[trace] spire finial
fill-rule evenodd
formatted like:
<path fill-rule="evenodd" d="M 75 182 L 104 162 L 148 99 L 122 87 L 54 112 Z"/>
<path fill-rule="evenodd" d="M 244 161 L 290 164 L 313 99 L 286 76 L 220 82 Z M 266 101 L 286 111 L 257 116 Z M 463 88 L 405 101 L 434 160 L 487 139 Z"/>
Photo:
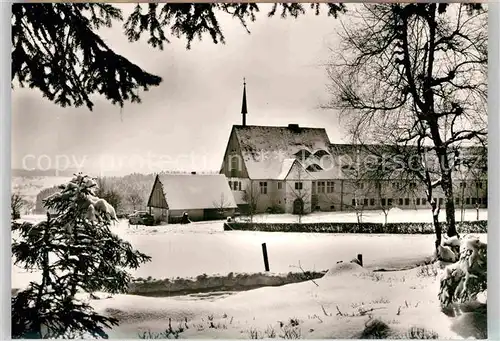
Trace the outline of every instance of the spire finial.
<path fill-rule="evenodd" d="M 242 107 L 242 111 L 241 109 L 242 117 L 242 125 L 245 126 L 246 126 L 246 118 L 247 110 L 246 91 L 246 79 L 245 77 L 243 78 L 244 84 L 243 94 Z"/>

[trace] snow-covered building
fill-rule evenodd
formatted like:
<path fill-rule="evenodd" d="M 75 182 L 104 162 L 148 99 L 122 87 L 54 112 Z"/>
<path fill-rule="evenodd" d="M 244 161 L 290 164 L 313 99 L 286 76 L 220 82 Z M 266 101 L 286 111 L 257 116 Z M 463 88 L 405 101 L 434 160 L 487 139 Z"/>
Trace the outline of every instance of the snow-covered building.
<path fill-rule="evenodd" d="M 424 208 L 429 206 L 424 186 L 416 179 L 408 179 L 396 176 L 375 181 L 359 179 L 350 169 L 357 161 L 360 155 L 366 157 L 395 147 L 389 146 L 361 146 L 350 144 L 332 144 L 325 129 L 304 127 L 294 124 L 286 126 L 255 126 L 246 124 L 247 107 L 246 98 L 246 88 L 244 83 L 242 111 L 242 125 L 233 125 L 227 144 L 220 173 L 226 176 L 238 207 L 244 212 L 253 207 L 253 212 L 267 212 L 307 213 L 313 211 L 338 211 L 358 209 L 377 209 L 395 207 L 404 208 Z M 456 208 L 474 208 L 478 206 L 485 207 L 487 203 L 487 181 L 485 177 L 471 179 L 470 176 L 454 183 L 460 184 L 461 191 L 455 190 L 456 198 L 455 202 Z M 443 209 L 445 200 L 442 190 L 438 187 L 434 189 L 433 197 Z M 403 154 L 411 155 L 411 147 L 404 150 Z"/>
<path fill-rule="evenodd" d="M 224 175 L 216 174 L 160 174 L 156 176 L 147 204 L 149 211 L 157 220 L 166 222 L 176 220 L 186 212 L 191 220 L 207 220 L 224 218 L 233 215 L 237 207 L 233 195 Z"/>

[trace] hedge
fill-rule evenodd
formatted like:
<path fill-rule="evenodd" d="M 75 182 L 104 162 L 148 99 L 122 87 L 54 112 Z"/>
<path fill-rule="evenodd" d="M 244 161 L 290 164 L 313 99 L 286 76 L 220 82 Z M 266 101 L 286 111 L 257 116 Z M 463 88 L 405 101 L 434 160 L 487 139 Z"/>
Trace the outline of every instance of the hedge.
<path fill-rule="evenodd" d="M 381 223 L 328 223 L 324 222 L 314 223 L 251 223 L 229 222 L 224 224 L 224 230 L 229 231 L 233 230 L 244 231 L 283 232 L 335 233 L 352 233 L 375 234 L 435 234 L 433 223 L 389 223 L 385 225 Z M 456 222 L 457 230 L 459 234 L 477 233 L 487 233 L 487 220 L 481 220 L 479 221 Z M 447 230 L 447 224 L 442 221 L 443 232 Z"/>

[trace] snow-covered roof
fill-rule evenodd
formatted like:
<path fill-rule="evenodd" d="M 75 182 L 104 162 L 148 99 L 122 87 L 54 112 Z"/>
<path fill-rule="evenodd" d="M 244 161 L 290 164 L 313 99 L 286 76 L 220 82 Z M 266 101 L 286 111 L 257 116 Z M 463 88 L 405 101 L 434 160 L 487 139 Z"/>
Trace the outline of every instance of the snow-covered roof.
<path fill-rule="evenodd" d="M 284 159 L 282 162 L 281 166 L 281 170 L 278 176 L 277 175 L 277 180 L 282 180 L 286 179 L 294 163 L 298 161 L 295 159 L 290 158 L 288 159 Z"/>
<path fill-rule="evenodd" d="M 237 206 L 233 195 L 225 176 L 221 174 L 211 174 L 207 175 L 195 174 L 183 175 L 171 174 L 159 174 L 159 180 L 162 186 L 169 209 L 174 210 L 201 209 L 211 209 L 221 207 L 221 202 L 224 201 L 224 208 L 236 208 Z"/>
<path fill-rule="evenodd" d="M 298 159 L 307 158 L 311 155 L 329 153 L 330 145 L 330 141 L 324 128 L 306 128 L 295 126 L 282 127 L 274 126 L 243 126 L 234 126 L 234 130 L 240 146 L 244 162 L 250 178 L 255 179 L 284 179 L 284 178 L 293 164 L 293 160 Z"/>

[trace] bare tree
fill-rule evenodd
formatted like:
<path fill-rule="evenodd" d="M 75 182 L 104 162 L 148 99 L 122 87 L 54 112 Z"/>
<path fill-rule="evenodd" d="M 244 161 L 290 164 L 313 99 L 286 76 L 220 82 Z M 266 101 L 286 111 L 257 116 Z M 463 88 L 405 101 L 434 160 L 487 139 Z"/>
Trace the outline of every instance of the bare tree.
<path fill-rule="evenodd" d="M 11 217 L 12 219 L 16 219 L 20 218 L 21 211 L 26 203 L 26 202 L 24 198 L 19 192 L 16 192 L 11 194 Z"/>
<path fill-rule="evenodd" d="M 226 199 L 224 193 L 221 193 L 220 199 L 216 201 L 213 202 L 213 205 L 217 212 L 220 218 L 224 218 L 225 214 L 229 207 L 229 203 Z"/>
<path fill-rule="evenodd" d="M 462 222 L 464 219 L 466 199 L 471 200 L 476 210 L 476 220 L 479 220 L 480 206 L 485 197 L 482 193 L 487 193 L 486 185 L 487 185 L 487 157 L 487 148 L 470 148 L 462 148 L 462 152 L 457 149 L 456 154 L 456 159 L 454 172 L 455 176 L 458 180 L 458 186 L 455 185 L 459 194 L 461 217 Z"/>
<path fill-rule="evenodd" d="M 247 213 L 250 217 L 250 222 L 253 222 L 253 217 L 256 212 L 259 199 L 260 195 L 260 189 L 256 188 L 253 181 L 251 180 L 250 180 L 248 185 L 243 192 L 242 200 L 247 203 Z"/>
<path fill-rule="evenodd" d="M 439 208 L 432 191 L 440 187 L 444 193 L 448 236 L 458 235 L 455 225 L 455 211 L 453 191 L 453 148 L 464 140 L 470 143 L 483 143 L 487 137 L 487 12 L 484 4 L 407 3 L 390 4 L 367 4 L 356 10 L 348 23 L 343 24 L 344 31 L 341 35 L 340 55 L 335 58 L 340 63 L 332 63 L 328 69 L 334 97 L 329 107 L 339 109 L 342 119 L 346 120 L 353 138 L 360 143 L 390 144 L 396 146 L 394 153 L 406 152 L 405 158 L 415 153 L 414 163 L 404 164 L 398 171 L 410 174 L 426 187 L 426 194 L 431 206 L 436 233 L 436 245 L 441 242 L 441 227 L 438 220 Z M 428 166 L 429 161 L 437 167 Z"/>
<path fill-rule="evenodd" d="M 26 215 L 32 214 L 33 211 L 35 207 L 35 202 L 28 200 L 24 200 L 24 204 L 23 205 L 25 212 Z"/>
<path fill-rule="evenodd" d="M 348 179 L 347 183 L 349 184 L 348 188 L 345 194 L 351 194 L 352 198 L 352 204 L 347 206 L 355 211 L 357 222 L 358 224 L 363 222 L 363 213 L 366 205 L 365 204 L 366 195 L 368 191 L 370 182 L 366 180 L 372 180 L 366 177 L 365 164 L 362 163 L 360 159 L 360 150 L 358 146 L 354 151 L 354 155 L 347 155 L 347 159 L 342 160 L 341 165 L 341 170 L 344 177 Z"/>
<path fill-rule="evenodd" d="M 383 212 L 384 216 L 384 225 L 386 225 L 387 224 L 389 211 L 392 206 L 392 203 L 388 202 L 393 200 L 393 198 L 388 198 L 386 194 L 385 187 L 387 187 L 383 185 L 386 185 L 383 181 L 377 180 L 373 182 L 373 183 L 375 187 L 375 191 L 377 195 L 379 209 Z"/>
<path fill-rule="evenodd" d="M 310 205 L 311 193 L 306 187 L 304 187 L 307 172 L 305 170 L 301 164 L 297 169 L 297 171 L 295 179 L 291 181 L 290 180 L 286 181 L 293 199 L 292 203 L 293 207 L 294 214 L 296 214 L 298 218 L 298 222 L 301 223 L 302 221 L 302 217 L 307 213 L 305 209 L 305 205 Z M 299 205 L 298 210 L 295 210 L 295 204 Z"/>
<path fill-rule="evenodd" d="M 135 211 L 139 208 L 143 206 L 144 202 L 144 199 L 136 189 L 129 194 L 127 198 L 127 202 L 131 205 L 133 210 Z"/>

